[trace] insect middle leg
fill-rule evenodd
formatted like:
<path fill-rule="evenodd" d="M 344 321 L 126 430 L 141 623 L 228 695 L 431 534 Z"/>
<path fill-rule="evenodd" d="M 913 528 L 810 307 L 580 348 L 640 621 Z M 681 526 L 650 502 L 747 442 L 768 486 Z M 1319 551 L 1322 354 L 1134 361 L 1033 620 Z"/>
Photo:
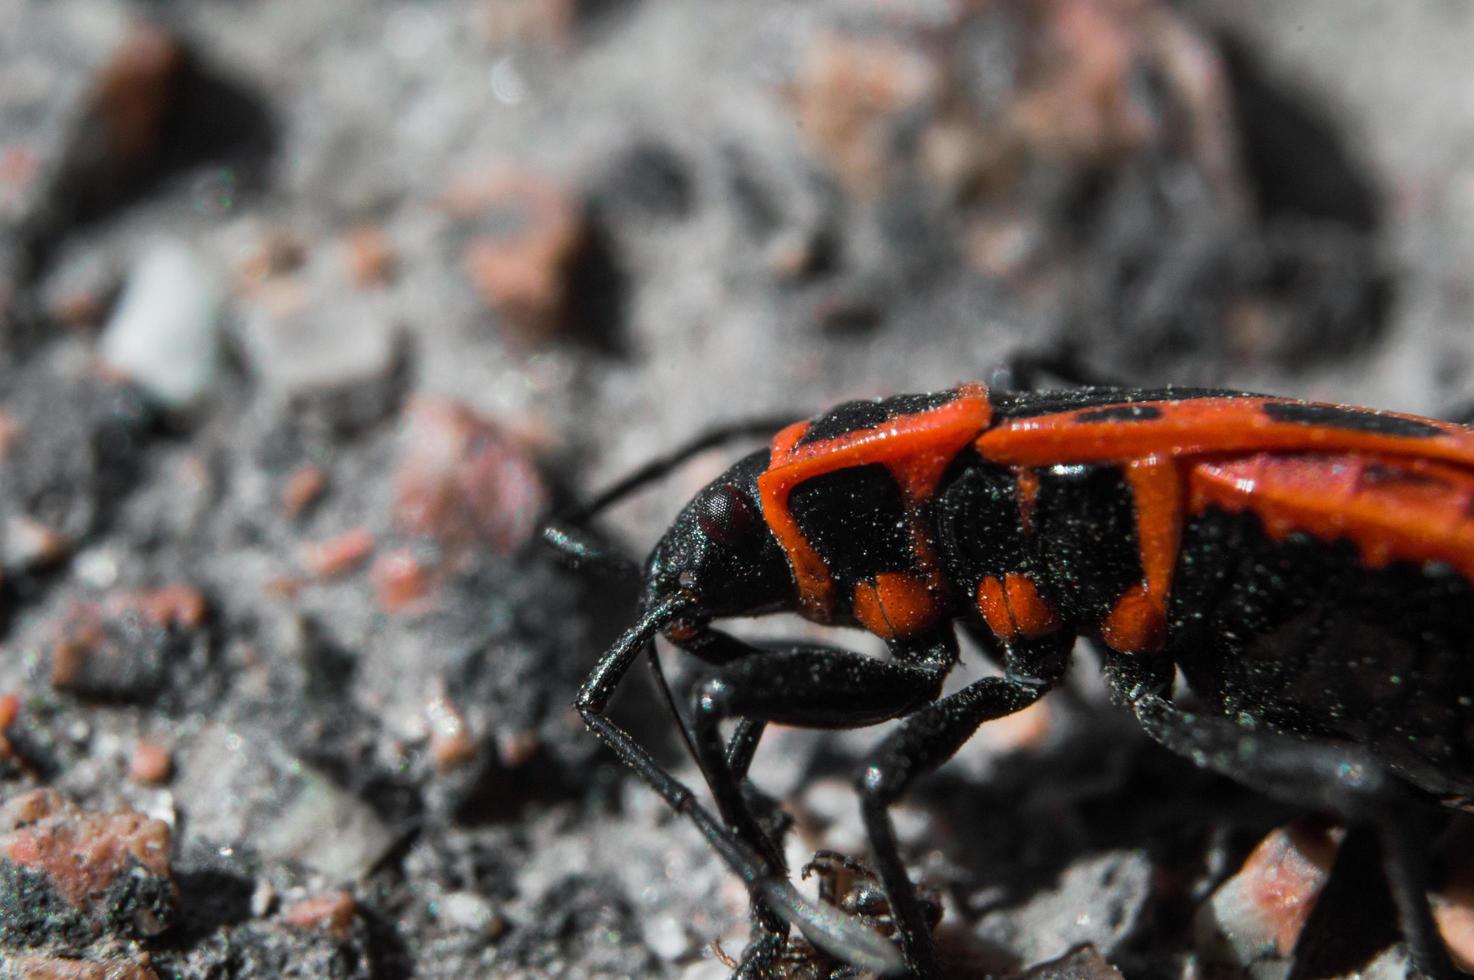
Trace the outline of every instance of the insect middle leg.
<path fill-rule="evenodd" d="M 916 778 L 935 769 L 952 757 L 983 722 L 1011 714 L 1037 701 L 1047 689 L 1028 686 L 996 677 L 985 677 L 952 695 L 918 710 L 880 744 L 860 768 L 855 783 L 876 866 L 900 932 L 907 963 L 915 975 L 926 977 L 939 976 L 939 968 L 922 908 L 896 845 L 889 807 L 903 795 Z"/>
<path fill-rule="evenodd" d="M 938 975 L 939 969 L 924 912 L 897 848 L 889 807 L 903 796 L 917 778 L 936 769 L 950 759 L 984 722 L 1004 717 L 1028 707 L 1049 691 L 1064 673 L 1074 636 L 1061 632 L 1000 646 L 983 638 L 1005 670 L 1005 676 L 981 678 L 953 694 L 917 710 L 875 748 L 856 773 L 855 784 L 876 865 L 900 933 L 907 962 L 914 975 L 928 977 Z"/>

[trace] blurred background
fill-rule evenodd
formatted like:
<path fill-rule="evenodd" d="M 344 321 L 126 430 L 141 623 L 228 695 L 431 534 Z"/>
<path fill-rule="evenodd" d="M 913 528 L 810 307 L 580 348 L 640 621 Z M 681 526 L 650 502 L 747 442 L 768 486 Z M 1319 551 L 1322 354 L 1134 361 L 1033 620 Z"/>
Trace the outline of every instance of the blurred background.
<path fill-rule="evenodd" d="M 1067 349 L 1100 373 L 1143 384 L 1209 383 L 1436 414 L 1473 399 L 1474 7 L 1456 0 L 920 0 L 744 1 L 505 0 L 128 3 L 105 0 L 0 0 L 0 954 L 10 975 L 72 977 L 722 976 L 746 939 L 745 897 L 697 837 L 599 750 L 567 707 L 585 671 L 633 614 L 633 588 L 565 573 L 528 544 L 543 516 L 716 421 L 989 378 L 1014 352 Z M 899 811 L 900 835 L 945 910 L 939 937 L 959 976 L 1020 973 L 1075 949 L 1071 977 L 1277 976 L 1336 837 L 1156 751 L 1101 702 L 1087 655 L 1073 687 L 1017 723 L 992 726 Z M 772 731 L 753 773 L 794 816 L 793 866 L 822 846 L 864 856 L 847 774 L 875 731 L 823 738 Z M 730 458 L 714 453 L 613 514 L 605 529 L 641 555 L 685 499 Z M 621 701 L 628 722 L 693 779 L 641 676 Z M 1404 975 L 1391 933 L 1372 921 L 1340 965 Z M 793 976 L 827 976 L 836 965 L 796 948 Z"/>

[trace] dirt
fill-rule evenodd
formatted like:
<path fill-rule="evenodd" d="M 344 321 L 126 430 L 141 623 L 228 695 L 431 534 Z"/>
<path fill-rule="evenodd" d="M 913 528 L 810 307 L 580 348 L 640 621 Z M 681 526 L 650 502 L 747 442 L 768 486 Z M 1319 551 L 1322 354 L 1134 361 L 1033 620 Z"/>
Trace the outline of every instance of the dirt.
<path fill-rule="evenodd" d="M 585 672 L 634 615 L 635 585 L 563 569 L 535 543 L 540 521 L 712 423 L 993 377 L 1015 351 L 1068 349 L 1099 373 L 1146 384 L 1203 382 L 1437 414 L 1474 399 L 1468 270 L 1474 262 L 1473 10 L 1446 3 L 1019 0 L 979 3 L 378 2 L 144 4 L 0 0 L 0 803 L 0 975 L 210 977 L 722 976 L 747 939 L 746 896 L 697 835 L 602 751 L 569 706 Z M 958 975 L 1242 976 L 1193 918 L 1268 833 L 1295 815 L 1150 746 L 1105 700 L 1084 650 L 1070 686 L 1027 722 L 987 730 L 898 810 L 903 848 L 942 901 L 939 941 Z M 792 814 L 791 867 L 826 846 L 864 858 L 848 773 L 883 729 L 833 735 L 770 731 L 753 767 L 757 784 Z M 688 496 L 726 464 L 710 452 L 608 517 L 602 532 L 639 558 Z M 699 779 L 641 670 L 616 711 L 685 780 Z M 800 948 L 793 969 L 821 976 L 836 965 Z M 148 860 L 130 852 L 118 827 L 148 829 Z M 1370 947 L 1387 976 L 1404 961 Z"/>

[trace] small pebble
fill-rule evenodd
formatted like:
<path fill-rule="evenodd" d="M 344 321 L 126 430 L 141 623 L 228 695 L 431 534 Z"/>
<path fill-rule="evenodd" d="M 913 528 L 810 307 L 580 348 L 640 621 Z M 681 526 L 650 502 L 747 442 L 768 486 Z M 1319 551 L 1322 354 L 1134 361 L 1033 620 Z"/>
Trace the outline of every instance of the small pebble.
<path fill-rule="evenodd" d="M 788 92 L 800 134 L 811 143 L 848 191 L 862 198 L 874 198 L 882 190 L 889 175 L 898 127 L 906 111 L 922 104 L 939 82 L 935 66 L 917 50 L 880 40 L 864 40 L 827 35 L 810 45 L 804 65 Z"/>
<path fill-rule="evenodd" d="M 0 977 L 28 980 L 158 980 L 158 974 L 146 963 L 147 953 L 144 953 L 145 962 L 133 962 L 110 957 L 100 961 L 75 959 L 71 957 L 59 957 L 31 955 L 8 958 L 0 964 L 8 968 Z"/>
<path fill-rule="evenodd" d="M 269 280 L 280 278 L 300 268 L 303 264 L 306 254 L 306 249 L 297 237 L 281 229 L 273 229 L 265 234 L 251 247 L 235 270 L 237 278 L 242 286 L 249 290 Z"/>
<path fill-rule="evenodd" d="M 71 543 L 67 537 L 48 525 L 24 515 L 9 517 L 5 525 L 4 564 L 9 568 L 24 570 L 43 568 L 56 563 L 70 553 Z"/>
<path fill-rule="evenodd" d="M 407 534 L 430 536 L 443 545 L 482 548 L 504 553 L 517 549 L 535 533 L 550 496 L 539 470 L 522 445 L 502 427 L 462 403 L 423 396 L 412 401 L 405 411 L 405 447 L 395 475 L 396 489 L 394 512 L 396 527 Z"/>
<path fill-rule="evenodd" d="M 20 707 L 20 698 L 11 692 L 0 696 L 0 761 L 20 762 L 24 767 L 24 762 L 20 758 L 14 746 L 10 741 L 6 734 L 9 728 L 17 719 Z"/>
<path fill-rule="evenodd" d="M 430 725 L 430 739 L 431 753 L 437 769 L 442 771 L 459 765 L 475 757 L 477 745 L 461 712 L 447 696 L 440 696 L 427 703 L 425 712 Z"/>
<path fill-rule="evenodd" d="M 1213 960 L 1242 968 L 1259 960 L 1286 958 L 1292 951 L 1333 862 L 1339 843 L 1339 833 L 1314 823 L 1302 822 L 1273 830 L 1253 850 L 1235 875 L 1220 885 L 1198 912 L 1196 926 L 1202 945 Z"/>
<path fill-rule="evenodd" d="M 374 226 L 361 226 L 351 230 L 344 235 L 343 242 L 349 275 L 353 282 L 361 288 L 385 285 L 395 272 L 396 257 L 389 241 L 382 229 Z"/>
<path fill-rule="evenodd" d="M 423 565 L 409 551 L 396 551 L 379 556 L 375 561 L 370 574 L 373 582 L 379 607 L 387 613 L 398 613 L 415 610 L 430 590 L 430 579 Z"/>
<path fill-rule="evenodd" d="M 99 347 L 106 366 L 125 375 L 166 408 L 183 408 L 201 399 L 214 383 L 220 364 L 219 320 L 225 297 L 223 278 L 218 269 L 195 248 L 171 239 L 144 250 L 131 269 L 118 305 L 104 327 Z"/>
<path fill-rule="evenodd" d="M 123 604 L 137 607 L 151 620 L 159 626 L 189 629 L 198 629 L 204 624 L 208 611 L 208 604 L 203 594 L 198 590 L 188 585 L 171 585 L 148 592 L 122 597 Z"/>
<path fill-rule="evenodd" d="M 44 878 L 47 886 L 70 910 L 54 909 L 51 915 L 79 914 L 95 921 L 110 921 L 125 935 L 135 939 L 154 936 L 166 931 L 178 915 L 178 896 L 170 865 L 171 831 L 167 824 L 128 809 L 107 812 L 83 810 L 51 789 L 40 789 L 10 797 L 0 808 L 0 853 L 15 865 Z M 8 877 L 0 881 L 0 907 L 6 908 L 6 916 L 20 918 L 19 928 L 47 929 L 47 911 L 16 896 L 14 882 Z M 35 918 L 35 924 L 24 923 L 25 918 Z"/>
<path fill-rule="evenodd" d="M 296 518 L 319 499 L 326 489 L 327 479 L 325 471 L 319 466 L 308 464 L 297 468 L 288 478 L 282 493 L 282 506 L 288 518 Z"/>
<path fill-rule="evenodd" d="M 475 893 L 466 891 L 456 891 L 444 895 L 438 903 L 438 915 L 444 921 L 472 933 L 494 937 L 504 931 L 505 923 L 492 904 L 485 898 Z"/>
<path fill-rule="evenodd" d="M 161 785 L 167 782 L 172 774 L 172 756 L 169 748 L 158 742 L 142 739 L 134 748 L 129 765 L 129 777 L 136 782 L 148 785 Z"/>
<path fill-rule="evenodd" d="M 170 108 L 174 102 L 187 57 L 184 47 L 173 34 L 157 26 L 139 23 L 132 27 L 94 78 L 88 109 L 89 121 L 101 130 L 102 144 L 110 158 L 134 164 L 152 157 L 160 148 Z"/>
<path fill-rule="evenodd" d="M 514 769 L 527 764 L 537 755 L 541 742 L 536 733 L 529 731 L 502 731 L 497 734 L 498 759 L 505 768 Z"/>
<path fill-rule="evenodd" d="M 301 563 L 307 571 L 319 578 L 332 578 L 344 575 L 356 569 L 365 562 L 375 547 L 374 535 L 365 528 L 355 528 L 325 541 L 305 545 L 301 552 Z"/>
<path fill-rule="evenodd" d="M 674 916 L 664 915 L 654 917 L 644 925 L 643 936 L 646 945 L 661 959 L 667 962 L 674 962 L 684 957 L 690 952 L 691 942 L 684 925 L 683 921 Z"/>
<path fill-rule="evenodd" d="M 253 917 L 260 918 L 270 914 L 277 902 L 277 892 L 271 881 L 265 878 L 261 878 L 256 881 L 251 898 L 250 908 Z"/>
<path fill-rule="evenodd" d="M 468 182 L 452 194 L 452 209 L 474 222 L 473 233 L 466 245 L 462 259 L 469 278 L 488 305 L 498 312 L 513 338 L 522 343 L 538 343 L 567 326 L 572 274 L 590 237 L 584 208 L 565 188 L 543 176 L 528 172 L 507 172 Z"/>
<path fill-rule="evenodd" d="M 20 424 L 7 412 L 0 410 L 0 459 L 7 457 L 19 439 L 22 431 Z"/>
<path fill-rule="evenodd" d="M 326 931 L 340 937 L 346 936 L 351 927 L 357 911 L 356 901 L 351 894 L 345 891 L 334 891 L 300 901 L 287 908 L 284 913 L 285 921 L 293 927 Z"/>
<path fill-rule="evenodd" d="M 314 406 L 333 427 L 352 429 L 376 422 L 397 407 L 400 391 L 398 369 L 403 351 L 400 315 L 384 295 L 345 289 L 335 270 L 311 263 L 301 274 L 268 279 L 250 294 L 241 315 L 238 337 L 249 364 L 266 389 L 290 403 Z"/>

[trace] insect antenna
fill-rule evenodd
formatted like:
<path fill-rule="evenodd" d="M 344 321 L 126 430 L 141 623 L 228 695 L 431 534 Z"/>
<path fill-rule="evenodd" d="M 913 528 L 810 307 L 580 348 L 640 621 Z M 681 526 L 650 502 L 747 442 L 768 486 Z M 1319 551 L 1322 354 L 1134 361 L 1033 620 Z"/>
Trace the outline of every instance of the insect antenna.
<path fill-rule="evenodd" d="M 662 478 L 700 453 L 738 439 L 770 436 L 797 416 L 785 415 L 781 417 L 754 418 L 728 424 L 711 430 L 670 452 L 654 459 L 639 467 L 585 504 L 566 515 L 560 522 L 581 523 L 649 483 Z"/>
<path fill-rule="evenodd" d="M 617 578 L 630 579 L 640 577 L 639 564 L 586 529 L 585 525 L 597 514 L 645 486 L 662 478 L 700 453 L 738 439 L 768 436 L 787 424 L 794 416 L 786 415 L 781 417 L 754 418 L 731 423 L 711 430 L 670 452 L 647 462 L 585 503 L 550 520 L 542 530 L 542 541 L 574 568 L 588 568 Z"/>
<path fill-rule="evenodd" d="M 780 417 L 753 418 L 727 424 L 709 431 L 668 453 L 642 465 L 582 505 L 570 510 L 548 522 L 542 530 L 542 541 L 574 568 L 585 568 L 623 580 L 634 580 L 640 578 L 641 570 L 637 562 L 589 530 L 585 525 L 599 513 L 647 485 L 661 479 L 700 453 L 732 441 L 768 436 L 785 426 L 796 415 L 786 414 Z M 655 643 L 652 638 L 646 641 L 646 649 L 652 674 L 662 699 L 676 722 L 689 756 L 701 764 L 689 723 L 680 711 L 659 659 Z"/>

